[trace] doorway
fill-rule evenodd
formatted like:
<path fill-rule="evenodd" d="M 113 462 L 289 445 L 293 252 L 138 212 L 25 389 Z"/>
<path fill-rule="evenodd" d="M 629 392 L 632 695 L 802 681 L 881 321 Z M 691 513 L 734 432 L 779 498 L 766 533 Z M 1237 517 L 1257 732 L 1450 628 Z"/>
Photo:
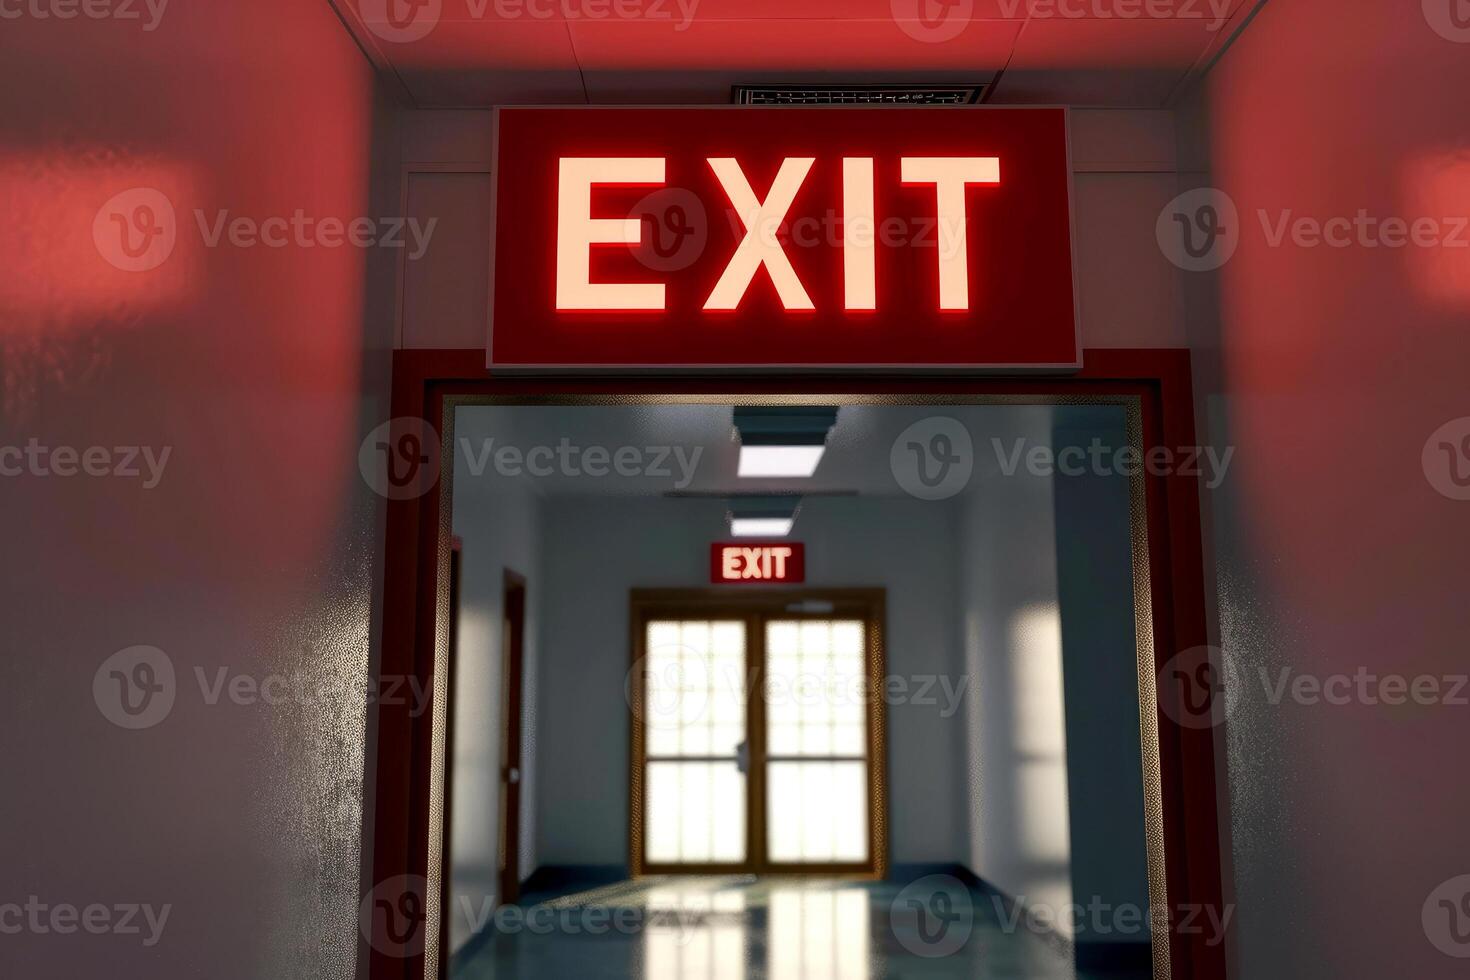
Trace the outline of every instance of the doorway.
<path fill-rule="evenodd" d="M 738 596 L 698 590 L 636 590 L 631 603 L 633 669 L 629 675 L 633 724 L 630 781 L 630 869 L 633 875 L 740 873 L 883 875 L 887 866 L 883 631 L 884 601 L 882 589 L 821 591 L 785 590 Z"/>
<path fill-rule="evenodd" d="M 438 432 L 441 462 L 457 455 L 456 414 L 471 406 L 578 406 L 593 419 L 613 405 L 647 412 L 665 406 L 794 405 L 885 406 L 966 411 L 975 406 L 1116 406 L 1126 419 L 1127 445 L 1134 454 L 1194 444 L 1188 353 L 1168 351 L 1091 351 L 1084 371 L 1066 378 L 941 379 L 784 377 L 763 380 L 485 379 L 482 352 L 404 352 L 396 356 L 394 415 L 418 417 Z M 1178 925 L 1170 909 L 1220 906 L 1222 881 L 1214 775 L 1216 730 L 1177 723 L 1167 703 L 1170 660 L 1207 643 L 1196 474 L 1137 472 L 1126 483 L 1136 648 L 1136 687 L 1147 842 L 1148 920 L 1170 924 L 1151 933 L 1154 977 L 1223 977 L 1220 947 Z M 407 957 L 384 952 L 376 930 L 370 938 L 373 977 L 431 977 L 441 973 L 447 951 L 440 947 L 437 925 L 448 910 L 437 900 L 445 869 L 439 844 L 447 779 L 441 694 L 431 715 L 418 717 L 389 702 L 378 706 L 374 881 L 425 883 L 425 949 Z M 450 517 L 456 504 L 453 480 L 441 479 L 431 493 L 389 504 L 382 675 L 403 674 L 440 693 L 446 690 Z M 628 612 L 629 587 L 671 581 L 663 572 L 677 564 L 687 584 L 703 573 L 692 549 L 673 550 L 621 577 L 617 604 L 558 615 L 539 586 L 537 605 L 568 643 L 560 670 L 541 666 L 541 676 L 556 683 L 548 704 L 564 704 L 565 718 L 543 718 L 537 734 L 562 732 L 566 718 L 585 721 L 587 692 L 603 691 L 608 717 L 621 700 L 629 636 L 614 628 L 617 662 L 587 656 Z M 610 780 L 629 786 L 627 755 L 608 766 L 606 760 L 639 735 L 622 719 L 616 741 L 574 733 L 566 744 L 526 746 L 544 760 L 573 760 L 590 778 L 551 783 L 537 814 L 582 831 L 586 800 L 612 800 L 621 815 L 592 827 L 603 855 L 619 837 L 631 860 L 631 832 L 606 833 L 632 810 Z M 623 521 L 589 509 L 580 522 L 546 521 L 560 543 L 588 556 L 573 571 L 577 595 L 593 582 L 610 598 L 607 556 L 623 554 L 619 547 L 588 547 L 591 540 L 636 541 L 646 524 Z M 892 813 L 872 812 L 873 862 L 881 861 L 888 822 L 896 839 L 916 839 L 936 807 L 926 795 L 905 794 Z M 942 553 L 947 539 L 901 535 L 870 539 L 869 562 L 888 562 L 893 552 L 922 545 Z M 683 492 L 668 495 L 706 535 L 719 501 Z M 848 509 L 843 496 L 817 495 L 799 521 L 824 521 Z M 1014 642 L 1052 644 L 1053 632 L 1035 629 L 1018 606 Z M 941 786 L 926 769 L 894 762 L 891 775 Z M 870 584 L 882 576 L 851 577 L 851 562 L 823 580 Z M 932 744 L 894 728 L 895 751 Z M 748 751 L 767 729 L 745 716 Z M 754 858 L 749 798 L 743 865 Z M 891 526 L 861 519 L 847 526 L 875 530 Z M 892 652 L 929 649 L 891 642 Z M 915 620 L 895 613 L 892 629 Z M 588 666 L 595 665 L 597 687 L 589 687 Z M 747 631 L 749 647 L 761 641 L 761 634 Z M 913 586 L 926 604 L 932 592 Z M 869 753 L 876 769 L 883 752 Z"/>

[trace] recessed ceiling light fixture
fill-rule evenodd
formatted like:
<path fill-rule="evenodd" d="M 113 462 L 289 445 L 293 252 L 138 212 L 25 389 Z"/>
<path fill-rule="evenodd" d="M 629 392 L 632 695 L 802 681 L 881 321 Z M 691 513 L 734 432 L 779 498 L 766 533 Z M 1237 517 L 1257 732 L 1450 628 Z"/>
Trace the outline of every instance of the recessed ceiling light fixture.
<path fill-rule="evenodd" d="M 742 478 L 811 478 L 824 454 L 827 435 L 835 423 L 838 409 L 834 407 L 783 406 L 779 407 L 735 407 L 734 421 L 741 443 L 737 475 Z"/>
<path fill-rule="evenodd" d="M 756 537 L 785 537 L 791 533 L 802 499 L 798 496 L 750 496 L 730 498 L 727 516 L 732 536 L 739 538 Z"/>

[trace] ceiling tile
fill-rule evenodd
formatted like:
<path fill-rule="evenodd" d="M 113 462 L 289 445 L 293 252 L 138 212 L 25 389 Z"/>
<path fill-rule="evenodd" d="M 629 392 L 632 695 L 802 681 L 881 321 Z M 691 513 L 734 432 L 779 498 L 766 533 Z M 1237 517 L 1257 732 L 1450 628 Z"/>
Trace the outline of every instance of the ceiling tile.
<path fill-rule="evenodd" d="M 561 22 L 456 20 L 445 19 L 427 36 L 411 42 L 385 45 L 384 51 L 419 106 L 485 106 L 504 103 L 582 102 L 586 99 L 567 28 Z"/>
<path fill-rule="evenodd" d="M 1206 21 L 1166 20 L 1034 19 L 1026 24 L 1017 41 L 1012 66 L 1024 70 L 1189 67 L 1218 34 Z"/>
<path fill-rule="evenodd" d="M 988 21 L 970 24 L 958 37 L 941 43 L 925 43 L 904 33 L 892 20 L 785 20 L 774 31 L 769 21 L 707 21 L 697 19 L 682 30 L 670 22 L 638 21 L 575 22 L 570 26 L 578 57 L 585 70 L 680 71 L 736 70 L 777 72 L 786 76 L 801 72 L 901 72 L 911 77 L 916 67 L 928 72 L 945 71 L 958 79 L 991 73 L 1005 64 L 1020 28 L 1020 22 Z M 668 78 L 669 87 L 678 87 L 678 78 Z"/>
<path fill-rule="evenodd" d="M 996 90 L 998 101 L 1027 104 L 1058 103 L 1088 106 L 1124 106 L 1161 107 L 1217 35 L 1206 20 L 1034 19 L 1026 24 L 1017 42 L 1013 58 Z"/>

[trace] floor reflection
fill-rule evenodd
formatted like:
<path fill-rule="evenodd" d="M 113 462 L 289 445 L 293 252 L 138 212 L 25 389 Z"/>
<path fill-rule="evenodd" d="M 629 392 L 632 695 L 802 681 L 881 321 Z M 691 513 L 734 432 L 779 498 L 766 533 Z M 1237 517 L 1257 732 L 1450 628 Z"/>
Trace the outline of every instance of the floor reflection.
<path fill-rule="evenodd" d="M 643 977 L 689 978 L 693 980 L 746 980 L 746 894 L 739 883 L 722 884 L 696 881 L 688 884 L 670 884 L 649 888 L 645 905 L 649 914 L 643 936 Z"/>
<path fill-rule="evenodd" d="M 1086 980 L 1059 946 L 1027 930 L 1008 929 L 990 897 L 965 890 L 930 908 L 896 883 L 841 880 L 758 879 L 736 876 L 651 879 L 556 895 L 529 896 L 522 926 L 495 930 L 457 955 L 451 970 L 452 980 L 544 980 L 548 978 L 627 980 L 883 980 L 887 978 L 1024 978 L 1028 980 Z M 960 906 L 966 913 L 963 932 L 942 937 L 940 915 Z M 1109 973 L 1110 980 L 1135 980 L 1130 973 Z"/>

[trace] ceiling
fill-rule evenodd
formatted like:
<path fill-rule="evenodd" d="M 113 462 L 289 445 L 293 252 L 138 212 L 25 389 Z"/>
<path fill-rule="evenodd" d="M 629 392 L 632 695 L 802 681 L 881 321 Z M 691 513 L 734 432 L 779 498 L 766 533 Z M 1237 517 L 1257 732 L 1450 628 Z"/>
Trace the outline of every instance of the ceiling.
<path fill-rule="evenodd" d="M 1014 458 L 1016 446 L 1051 445 L 1053 428 L 1106 419 L 1121 427 L 1121 410 L 1104 407 L 1024 405 L 954 406 L 842 406 L 815 476 L 805 480 L 743 480 L 736 476 L 739 451 L 729 405 L 672 405 L 668 406 L 469 406 L 457 408 L 454 458 L 456 495 L 492 495 L 512 482 L 543 496 L 660 496 L 672 493 L 720 496 L 735 494 L 786 493 L 903 496 L 890 455 L 901 434 L 914 424 L 940 416 L 958 420 L 970 434 L 976 478 L 1001 472 L 1000 454 Z M 625 475 L 586 476 L 581 453 L 589 447 L 603 447 L 609 456 L 624 447 L 637 453 L 627 458 Z M 534 465 L 546 475 L 529 476 L 523 459 L 536 446 L 555 452 L 565 440 L 572 465 L 562 465 L 544 450 Z M 505 447 L 514 447 L 523 461 L 497 466 L 492 454 Z M 693 464 L 681 468 L 680 458 Z"/>
<path fill-rule="evenodd" d="M 371 58 L 419 108 L 466 108 L 508 104 L 725 103 L 734 84 L 994 83 L 987 102 L 1164 108 L 1189 78 L 1205 68 L 1263 0 L 330 0 Z"/>

